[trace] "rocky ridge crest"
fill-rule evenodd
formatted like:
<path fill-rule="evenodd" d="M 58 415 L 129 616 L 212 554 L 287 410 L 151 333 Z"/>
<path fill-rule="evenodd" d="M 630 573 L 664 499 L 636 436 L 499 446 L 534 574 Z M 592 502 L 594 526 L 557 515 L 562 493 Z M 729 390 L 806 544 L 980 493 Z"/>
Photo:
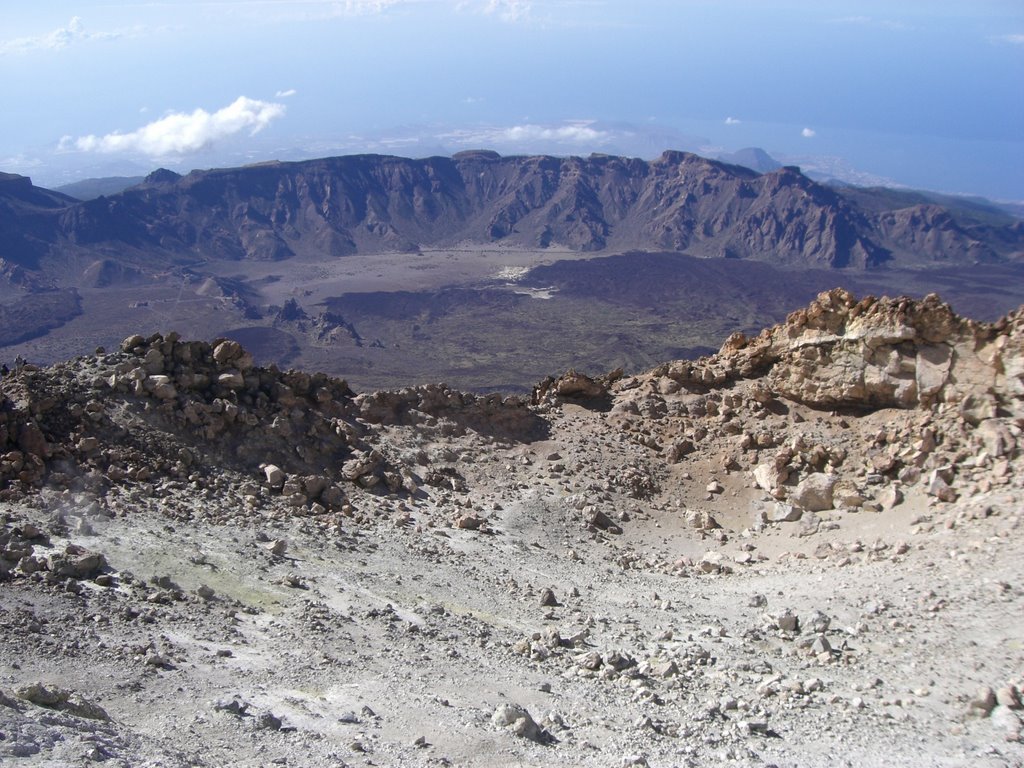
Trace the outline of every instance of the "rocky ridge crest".
<path fill-rule="evenodd" d="M 868 190 L 854 197 L 808 179 L 795 168 L 785 167 L 763 174 L 682 152 L 668 151 L 654 161 L 599 155 L 588 157 L 503 157 L 487 151 L 419 159 L 366 155 L 199 171 L 184 176 L 161 170 L 119 194 L 79 203 L 37 190 L 27 199 L 23 187 L 8 183 L 11 202 L 0 207 L 0 232 L 14 247 L 2 257 L 35 270 L 44 258 L 81 262 L 84 267 L 111 256 L 131 264 L 184 263 L 197 258 L 271 260 L 318 256 L 490 243 L 535 249 L 680 251 L 700 256 L 758 259 L 786 265 L 866 268 L 883 264 L 920 265 L 1002 260 L 1021 253 L 1024 229 L 1007 216 L 1001 223 L 958 217 L 940 206 L 878 200 L 871 209 L 861 203 Z M 6 208 L 21 212 L 24 222 L 1 215 Z"/>

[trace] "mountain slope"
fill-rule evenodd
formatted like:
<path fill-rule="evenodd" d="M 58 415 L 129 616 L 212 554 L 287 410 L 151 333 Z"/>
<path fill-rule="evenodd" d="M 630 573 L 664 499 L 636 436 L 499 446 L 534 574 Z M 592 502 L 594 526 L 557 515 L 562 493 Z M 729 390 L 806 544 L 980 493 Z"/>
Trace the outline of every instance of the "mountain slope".
<path fill-rule="evenodd" d="M 598 155 L 587 158 L 502 157 L 492 152 L 478 151 L 414 160 L 374 154 L 193 172 L 184 177 L 161 169 L 142 183 L 113 196 L 63 205 L 30 240 L 22 229 L 40 224 L 9 218 L 1 223 L 6 241 L 29 243 L 6 256 L 33 268 L 44 255 L 93 263 L 99 255 L 136 261 L 185 262 L 198 259 L 235 260 L 280 260 L 293 257 L 328 258 L 357 252 L 395 251 L 470 243 L 496 243 L 536 249 L 557 246 L 578 251 L 623 250 L 675 250 L 696 255 L 765 260 L 778 264 L 868 268 L 885 264 L 906 265 L 1002 260 L 1024 251 L 1024 229 L 1010 217 L 967 222 L 937 204 L 905 201 L 862 190 L 851 193 L 815 183 L 790 166 L 765 174 L 680 152 L 667 152 L 653 161 Z"/>
<path fill-rule="evenodd" d="M 55 191 L 71 196 L 78 200 L 88 200 L 103 196 L 107 196 L 118 193 L 145 180 L 145 176 L 111 176 L 85 179 L 56 187 Z"/>
<path fill-rule="evenodd" d="M 795 765 L 811 768 L 887 765 L 1001 767 L 1024 764 L 1022 536 L 1024 319 L 1021 309 L 992 324 L 965 320 L 937 299 L 873 299 L 833 289 L 753 338 L 735 335 L 714 356 L 668 363 L 636 376 L 567 374 L 541 382 L 531 398 L 471 395 L 436 384 L 359 394 L 329 375 L 259 366 L 235 341 L 189 342 L 174 334 L 134 335 L 115 347 L 45 368 L 27 364 L 0 378 L 0 660 L 0 761 L 5 765 L 157 765 L 179 768 L 282 765 L 531 766 Z"/>

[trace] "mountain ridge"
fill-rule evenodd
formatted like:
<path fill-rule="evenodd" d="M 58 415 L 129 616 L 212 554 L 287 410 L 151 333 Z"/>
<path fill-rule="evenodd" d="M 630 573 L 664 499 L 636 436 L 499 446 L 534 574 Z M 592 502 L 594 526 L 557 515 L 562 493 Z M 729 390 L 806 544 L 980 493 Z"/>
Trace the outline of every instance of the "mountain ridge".
<path fill-rule="evenodd" d="M 79 270 L 103 256 L 133 263 L 186 263 L 199 259 L 276 261 L 295 257 L 328 258 L 359 252 L 405 251 L 470 242 L 540 249 L 559 247 L 574 251 L 669 250 L 699 255 L 763 260 L 786 265 L 864 268 L 1007 260 L 1024 252 L 1024 226 L 1010 217 L 955 216 L 932 200 L 884 199 L 864 189 L 853 193 L 819 184 L 788 165 L 764 174 L 684 152 L 667 151 L 654 161 L 602 155 L 588 157 L 502 156 L 487 150 L 415 160 L 384 155 L 358 155 L 197 171 L 182 176 L 162 169 L 120 193 L 79 202 L 58 193 L 30 192 L 21 180 L 0 185 L 0 207 L 16 214 L 0 217 L 0 230 L 9 243 L 21 244 L 0 256 L 34 270 L 42 263 L 80 260 Z"/>

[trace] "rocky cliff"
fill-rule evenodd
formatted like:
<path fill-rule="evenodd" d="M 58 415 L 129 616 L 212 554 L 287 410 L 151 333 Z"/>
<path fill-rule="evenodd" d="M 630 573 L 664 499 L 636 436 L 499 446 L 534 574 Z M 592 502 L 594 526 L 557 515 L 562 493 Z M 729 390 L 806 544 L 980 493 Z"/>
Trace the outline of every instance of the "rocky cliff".
<path fill-rule="evenodd" d="M 8 242 L 23 244 L 0 256 L 28 265 L 47 253 L 76 254 L 84 258 L 115 255 L 134 260 L 248 259 L 277 260 L 299 255 L 328 258 L 358 251 L 398 251 L 466 243 L 499 243 L 532 248 L 558 247 L 581 251 L 640 249 L 685 251 L 696 255 L 765 260 L 780 264 L 867 268 L 887 264 L 963 263 L 1009 258 L 1022 251 L 1024 229 L 1008 216 L 955 218 L 938 205 L 903 205 L 898 196 L 843 192 L 811 181 L 794 168 L 784 167 L 764 174 L 681 152 L 667 152 L 654 161 L 596 155 L 587 158 L 502 157 L 492 152 L 477 151 L 417 160 L 385 156 L 353 156 L 193 172 L 184 177 L 161 169 L 122 193 L 64 206 L 28 239 L 17 220 L 0 220 Z"/>

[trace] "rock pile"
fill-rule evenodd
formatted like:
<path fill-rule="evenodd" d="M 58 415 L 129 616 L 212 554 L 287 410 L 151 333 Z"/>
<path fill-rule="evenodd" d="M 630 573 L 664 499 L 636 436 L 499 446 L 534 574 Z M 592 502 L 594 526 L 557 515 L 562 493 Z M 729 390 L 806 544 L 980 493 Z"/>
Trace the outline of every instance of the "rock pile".
<path fill-rule="evenodd" d="M 117 353 L 101 352 L 41 371 L 29 365 L 5 379 L 0 414 L 0 497 L 11 499 L 43 486 L 102 491 L 113 486 L 142 485 L 146 493 L 163 480 L 215 485 L 214 468 L 241 499 L 275 495 L 298 514 L 320 515 L 345 510 L 350 487 L 414 495 L 422 482 L 416 457 L 385 456 L 375 443 L 378 427 L 400 425 L 443 436 L 463 435 L 468 428 L 501 438 L 537 436 L 544 426 L 519 397 L 467 395 L 437 384 L 356 396 L 343 381 L 325 375 L 258 367 L 236 341 L 187 342 L 174 333 L 126 339 Z"/>

